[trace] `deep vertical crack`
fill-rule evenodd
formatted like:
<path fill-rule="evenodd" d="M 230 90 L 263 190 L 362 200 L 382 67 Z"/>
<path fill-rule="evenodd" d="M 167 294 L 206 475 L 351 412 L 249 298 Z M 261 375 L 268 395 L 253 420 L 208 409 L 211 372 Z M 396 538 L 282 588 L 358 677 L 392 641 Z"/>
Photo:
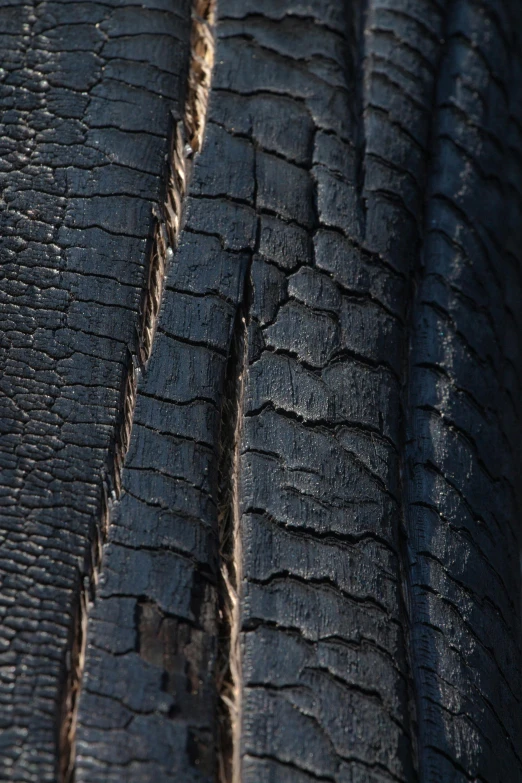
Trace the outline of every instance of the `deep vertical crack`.
<path fill-rule="evenodd" d="M 409 458 L 412 435 L 411 429 L 412 391 L 411 385 L 413 348 L 415 339 L 415 314 L 418 303 L 418 296 L 424 270 L 423 243 L 427 228 L 426 221 L 430 177 L 432 172 L 436 134 L 437 102 L 440 75 L 446 48 L 449 7 L 446 3 L 441 11 L 441 24 L 437 68 L 433 78 L 431 101 L 431 123 L 426 146 L 428 152 L 424 186 L 424 200 L 419 220 L 421 238 L 416 256 L 416 262 L 411 269 L 406 313 L 407 333 L 404 356 L 401 401 L 401 442 L 399 461 L 402 514 L 399 533 L 401 596 L 403 604 L 404 626 L 408 672 L 408 688 L 414 767 L 419 780 L 424 780 L 422 751 L 425 731 L 421 698 L 422 687 L 421 676 L 416 661 L 417 653 L 413 630 L 416 620 L 416 609 L 412 575 L 415 559 L 410 540 L 412 529 L 410 517 L 411 495 L 411 463 Z"/>
<path fill-rule="evenodd" d="M 241 515 L 239 502 L 241 441 L 246 373 L 248 366 L 248 332 L 251 295 L 250 264 L 246 270 L 242 300 L 236 313 L 226 374 L 220 428 L 220 442 L 218 520 L 220 564 L 219 583 L 219 615 L 217 669 L 217 686 L 219 701 L 217 749 L 219 783 L 241 783 L 241 759 L 242 671 L 240 642 L 241 620 L 241 594 L 242 572 Z"/>
<path fill-rule="evenodd" d="M 153 210 L 151 238 L 138 323 L 135 349 L 130 353 L 123 379 L 119 418 L 105 474 L 101 478 L 101 499 L 99 513 L 93 524 L 90 553 L 79 576 L 78 598 L 73 613 L 70 641 L 64 667 L 64 680 L 57 732 L 57 777 L 60 783 L 73 783 L 75 776 L 76 736 L 77 717 L 84 667 L 89 611 L 95 599 L 103 545 L 107 539 L 112 504 L 119 499 L 121 491 L 121 474 L 130 442 L 136 401 L 139 373 L 150 357 L 161 304 L 165 277 L 178 242 L 183 208 L 194 155 L 200 150 L 203 138 L 214 57 L 214 25 L 215 0 L 193 0 L 188 79 L 183 120 L 173 117 L 169 135 L 164 176 L 164 190 L 160 202 Z"/>
<path fill-rule="evenodd" d="M 193 0 L 191 38 L 191 59 L 188 82 L 188 96 L 185 113 L 185 121 L 188 133 L 188 140 L 193 152 L 199 152 L 203 139 L 214 60 L 215 45 L 214 32 L 216 5 L 216 0 Z"/>
<path fill-rule="evenodd" d="M 365 168 L 366 148 L 365 107 L 366 99 L 364 77 L 365 71 L 364 66 L 366 55 L 366 38 L 365 34 L 368 12 L 368 0 L 363 0 L 359 3 L 351 4 L 347 16 L 352 20 L 347 35 L 353 53 L 350 64 L 352 69 L 348 80 L 354 85 L 354 96 L 355 112 L 354 121 L 356 160 L 356 185 L 362 226 L 365 226 L 367 209 L 366 200 L 364 196 L 365 180 L 366 173 Z M 359 79 L 356 74 L 360 74 Z"/>
<path fill-rule="evenodd" d="M 74 766 L 77 712 L 79 693 L 81 686 L 85 655 L 86 641 L 88 596 L 89 588 L 88 579 L 86 576 L 80 585 L 79 600 L 75 612 L 68 655 L 70 659 L 67 663 L 67 677 L 64 687 L 64 696 L 62 701 L 58 741 L 59 754 L 58 759 L 58 772 L 59 780 L 68 783 L 74 779 Z"/>

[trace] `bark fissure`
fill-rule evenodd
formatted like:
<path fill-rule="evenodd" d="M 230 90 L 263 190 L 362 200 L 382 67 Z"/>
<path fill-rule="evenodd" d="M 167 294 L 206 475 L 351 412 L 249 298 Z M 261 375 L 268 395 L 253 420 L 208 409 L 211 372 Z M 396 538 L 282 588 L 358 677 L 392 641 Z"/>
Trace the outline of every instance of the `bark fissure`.
<path fill-rule="evenodd" d="M 226 374 L 220 428 L 218 520 L 220 567 L 219 576 L 219 617 L 217 658 L 218 726 L 217 743 L 218 777 L 220 783 L 241 783 L 241 734 L 242 668 L 240 643 L 241 619 L 242 548 L 241 537 L 240 480 L 241 440 L 243 420 L 245 381 L 248 365 L 248 330 L 251 295 L 250 264 L 246 270 L 242 300 L 236 313 Z"/>
<path fill-rule="evenodd" d="M 424 732 L 422 717 L 421 695 L 422 685 L 419 678 L 419 669 L 416 661 L 417 653 L 415 643 L 412 637 L 415 620 L 415 602 L 411 580 L 414 557 L 409 538 L 411 534 L 410 516 L 411 492 L 407 449 L 410 436 L 408 414 L 411 404 L 412 350 L 415 337 L 414 322 L 415 311 L 418 304 L 418 295 L 423 269 L 423 242 L 422 233 L 415 262 L 411 272 L 405 321 L 408 326 L 408 338 L 405 345 L 402 386 L 402 412 L 401 433 L 402 441 L 399 454 L 399 465 L 402 502 L 402 517 L 399 535 L 401 594 L 403 605 L 404 626 L 409 685 L 408 689 L 410 716 L 412 727 L 411 733 L 414 758 L 414 767 L 419 779 L 423 779 L 422 758 L 422 740 Z M 439 45 L 437 68 L 434 74 L 431 98 L 432 114 L 436 116 L 438 87 L 445 47 L 447 16 L 447 7 L 442 13 L 442 27 Z M 427 140 L 428 164 L 424 177 L 424 200 L 418 222 L 421 232 L 426 222 L 427 195 L 431 171 L 429 167 L 432 161 L 435 138 L 434 124 L 432 120 Z"/>

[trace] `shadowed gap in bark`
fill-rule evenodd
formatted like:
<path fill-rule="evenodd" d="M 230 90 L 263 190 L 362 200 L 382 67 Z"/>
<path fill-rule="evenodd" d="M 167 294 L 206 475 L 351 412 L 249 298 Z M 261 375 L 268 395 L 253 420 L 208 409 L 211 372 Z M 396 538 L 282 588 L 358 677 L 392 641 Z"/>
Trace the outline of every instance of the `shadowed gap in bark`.
<path fill-rule="evenodd" d="M 248 364 L 248 330 L 251 295 L 250 266 L 246 271 L 242 301 L 236 313 L 226 374 L 220 430 L 220 443 L 218 519 L 220 557 L 218 649 L 217 664 L 217 688 L 219 697 L 218 732 L 218 774 L 220 783 L 240 783 L 240 755 L 242 670 L 240 649 L 242 558 L 239 497 L 240 467 L 240 454 L 245 380 Z"/>

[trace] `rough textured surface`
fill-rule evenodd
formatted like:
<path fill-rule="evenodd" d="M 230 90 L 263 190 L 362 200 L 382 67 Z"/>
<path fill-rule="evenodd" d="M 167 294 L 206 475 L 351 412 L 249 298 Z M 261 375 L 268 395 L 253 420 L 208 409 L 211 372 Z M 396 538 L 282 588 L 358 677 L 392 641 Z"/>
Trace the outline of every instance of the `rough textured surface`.
<path fill-rule="evenodd" d="M 278 137 L 276 157 L 255 126 L 251 131 L 258 144 L 256 204 L 261 235 L 252 269 L 251 351 L 242 466 L 245 572 L 243 603 L 244 659 L 243 747 L 245 780 L 271 780 L 303 772 L 323 780 L 521 780 L 519 497 L 516 481 L 519 459 L 520 320 L 520 107 L 515 85 L 520 68 L 514 34 L 521 22 L 520 7 L 469 3 L 369 2 L 364 12 L 364 45 L 352 4 L 336 18 L 333 4 L 314 4 L 311 20 L 299 5 L 269 6 L 263 19 L 243 4 L 232 5 L 226 29 L 226 56 L 218 60 L 215 87 L 246 94 L 227 115 L 229 129 L 238 132 L 237 105 L 248 105 L 248 115 L 263 116 L 253 105 L 260 94 L 274 105 L 265 115 L 279 117 L 282 93 L 303 116 L 301 139 L 289 122 L 285 143 Z M 285 239 L 289 230 L 300 236 L 302 251 L 292 255 L 297 241 Z M 405 444 L 401 410 L 407 420 Z"/>
<path fill-rule="evenodd" d="M 189 3 L 146 2 L 138 4 L 110 2 L 11 2 L 0 5 L 2 63 L 0 95 L 2 114 L 0 169 L 2 196 L 0 207 L 0 333 L 0 451 L 2 512 L 0 518 L 0 778 L 10 781 L 52 781 L 56 780 L 57 743 L 66 670 L 70 665 L 69 647 L 80 582 L 90 569 L 90 550 L 101 515 L 103 489 L 120 412 L 120 398 L 129 352 L 134 352 L 153 206 L 160 196 L 170 109 L 179 110 L 187 77 L 189 18 Z"/>
<path fill-rule="evenodd" d="M 509 3 L 477 4 L 460 2 L 452 5 L 445 22 L 445 46 L 440 59 L 440 75 L 432 120 L 431 165 L 427 187 L 423 263 L 416 271 L 416 294 L 412 308 L 408 403 L 408 438 L 405 463 L 412 635 L 412 662 L 417 692 L 421 769 L 425 781 L 452 780 L 520 781 L 522 774 L 522 732 L 520 620 L 520 481 L 521 283 L 521 136 L 520 91 L 513 88 L 520 78 L 519 48 L 512 32 L 521 30 L 521 7 L 512 15 Z"/>
<path fill-rule="evenodd" d="M 228 649 L 222 614 L 223 465 L 232 405 L 243 405 L 238 477 L 242 548 L 241 619 L 240 772 L 242 783 L 520 782 L 522 775 L 520 512 L 521 251 L 522 113 L 519 93 L 521 6 L 513 0 L 369 0 L 359 3 L 324 0 L 220 0 L 216 63 L 204 147 L 194 166 L 182 238 L 169 270 L 151 359 L 139 379 L 133 430 L 90 620 L 77 734 L 76 782 L 209 781 L 215 779 L 219 758 L 231 748 L 217 746 L 219 664 Z M 172 23 L 171 36 L 188 40 L 187 22 L 153 9 L 60 4 L 59 35 L 90 57 L 106 58 L 87 98 L 75 84 L 53 82 L 67 55 L 37 60 L 40 4 L 23 31 L 20 11 L 5 10 L 13 85 L 0 96 L 22 115 L 6 113 L 2 166 L 12 165 L 4 197 L 6 271 L 0 288 L 5 337 L 3 474 L 5 543 L 2 548 L 1 688 L 5 776 L 10 780 L 53 780 L 55 714 L 75 592 L 100 502 L 100 479 L 110 451 L 140 294 L 151 201 L 157 199 L 170 100 L 157 100 L 158 116 L 142 109 L 160 87 L 129 109 L 127 90 L 150 88 L 159 65 L 142 57 L 173 57 L 181 74 L 183 45 L 145 43 Z M 111 124 L 102 114 L 105 80 L 115 78 L 121 101 Z M 56 127 L 40 114 L 52 105 L 53 116 L 74 116 L 88 136 L 75 143 L 72 119 Z M 248 355 L 244 366 L 232 350 L 245 317 L 248 327 Z M 102 39 L 64 30 L 67 13 Z M 242 402 L 230 395 L 232 373 L 246 385 Z M 120 193 L 101 211 L 101 187 Z M 118 178 L 134 167 L 141 173 L 128 186 Z M 178 82 L 168 75 L 168 99 L 180 95 Z M 113 56 L 125 73 L 110 78 Z"/>
<path fill-rule="evenodd" d="M 368 10 L 364 88 L 361 84 L 362 25 L 355 8 L 316 3 L 311 18 L 301 18 L 300 7 L 287 6 L 288 17 L 279 21 L 268 8 L 267 18 L 230 19 L 219 28 L 225 57 L 218 56 L 214 82 L 224 123 L 230 132 L 251 132 L 256 146 L 256 208 L 259 230 L 251 274 L 252 296 L 249 361 L 241 468 L 244 565 L 243 607 L 244 679 L 242 743 L 247 781 L 304 774 L 323 780 L 410 780 L 415 777 L 414 718 L 411 710 L 401 571 L 400 407 L 409 275 L 419 231 L 403 201 L 411 197 L 411 180 L 425 178 L 425 156 L 414 150 L 388 112 L 395 95 L 381 77 L 384 67 L 372 51 L 381 49 L 386 12 L 376 6 Z M 426 147 L 429 125 L 420 107 L 431 105 L 436 52 L 431 73 L 420 72 L 412 88 L 412 107 L 406 119 Z M 275 116 L 289 117 L 273 140 L 266 119 Z M 387 160 L 410 167 L 410 177 L 395 175 Z M 243 128 L 250 116 L 260 117 L 256 126 Z M 288 46 L 290 30 L 300 32 Z"/>
<path fill-rule="evenodd" d="M 215 762 L 214 738 L 216 709 L 214 665 L 216 660 L 218 539 L 217 514 L 219 432 L 223 385 L 235 313 L 242 296 L 248 254 L 239 249 L 223 249 L 218 238 L 206 234 L 197 217 L 197 198 L 188 200 L 186 231 L 169 273 L 151 361 L 139 385 L 132 438 L 122 482 L 122 497 L 114 512 L 102 566 L 99 589 L 89 628 L 89 642 L 79 716 L 76 781 L 212 780 Z M 203 187 L 205 151 L 194 169 L 193 190 Z"/>
<path fill-rule="evenodd" d="M 520 24 L 520 7 L 370 1 L 365 11 L 364 62 L 354 84 L 362 40 L 349 47 L 350 33 L 360 22 L 348 13 L 335 20 L 331 4 L 315 4 L 313 20 L 288 20 L 288 30 L 304 30 L 290 46 L 280 11 L 267 7 L 267 19 L 247 15 L 227 25 L 227 61 L 216 70 L 215 86 L 244 93 L 277 92 L 271 117 L 282 93 L 289 92 L 312 128 L 301 142 L 289 125 L 287 150 L 278 139 L 278 157 L 259 151 L 257 201 L 261 237 L 252 270 L 252 345 L 242 467 L 245 568 L 243 611 L 245 685 L 243 735 L 245 780 L 268 780 L 302 771 L 324 780 L 395 779 L 516 781 L 521 775 L 519 500 L 516 477 L 520 459 L 520 423 L 516 403 L 520 378 L 520 178 L 520 108 L 514 86 L 520 69 L 514 32 Z M 293 258 L 284 242 L 289 225 L 300 233 L 303 251 Z M 338 34 L 352 60 L 336 59 Z M 301 6 L 289 4 L 286 13 L 304 14 Z M 408 420 L 405 446 L 401 406 Z M 320 73 L 321 90 L 309 89 Z M 230 111 L 229 127 L 238 126 Z"/>

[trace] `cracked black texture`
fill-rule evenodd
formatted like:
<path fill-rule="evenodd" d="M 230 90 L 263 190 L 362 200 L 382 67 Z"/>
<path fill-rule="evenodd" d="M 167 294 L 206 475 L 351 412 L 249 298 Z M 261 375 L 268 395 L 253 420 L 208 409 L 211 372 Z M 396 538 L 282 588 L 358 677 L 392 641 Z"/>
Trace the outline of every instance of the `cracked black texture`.
<path fill-rule="evenodd" d="M 521 772 L 519 498 L 516 486 L 520 433 L 516 401 L 520 372 L 518 302 L 520 291 L 519 219 L 520 215 L 520 108 L 514 85 L 520 68 L 515 34 L 521 11 L 513 4 L 371 2 L 360 4 L 274 4 L 224 3 L 213 91 L 221 126 L 251 140 L 257 152 L 255 204 L 261 239 L 253 259 L 250 343 L 240 477 L 243 520 L 243 779 L 396 780 L 519 780 Z M 283 116 L 282 101 L 303 117 L 297 133 L 282 120 L 276 138 L 268 120 L 263 133 L 259 117 Z M 332 638 L 345 657 L 329 655 Z"/>
<path fill-rule="evenodd" d="M 91 551 L 102 512 L 104 486 L 111 471 L 111 456 L 129 353 L 135 353 L 138 314 L 147 261 L 153 204 L 162 198 L 164 158 L 171 111 L 183 106 L 189 51 L 190 9 L 188 3 L 171 4 L 153 0 L 145 3 L 13 2 L 0 7 L 2 66 L 0 92 L 2 119 L 0 163 L 0 252 L 1 388 L 0 448 L 2 511 L 0 522 L 0 688 L 2 748 L 0 778 L 11 781 L 55 781 L 57 773 L 57 742 L 64 685 L 71 662 L 69 650 L 80 586 L 92 568 Z"/>
<path fill-rule="evenodd" d="M 181 241 L 168 274 L 152 356 L 138 383 L 136 411 L 119 502 L 114 505 L 89 632 L 77 736 L 76 781 L 213 780 L 216 773 L 219 465 L 227 364 L 246 285 L 250 319 L 239 476 L 243 556 L 241 773 L 244 783 L 389 783 L 393 781 L 517 783 L 522 775 L 519 527 L 521 206 L 520 6 L 512 1 L 368 0 L 364 3 L 287 0 L 221 0 L 217 49 L 205 144 L 195 163 Z M 53 68 L 45 90 L 31 73 L 29 87 L 15 82 L 15 110 L 30 114 L 3 137 L 2 165 L 32 149 L 37 160 L 13 168 L 5 246 L 24 271 L 8 273 L 1 289 L 15 341 L 6 378 L 16 387 L 20 435 L 10 435 L 1 457 L 27 467 L 27 481 L 6 486 L 7 503 L 22 495 L 23 548 L 18 528 L 6 531 L 4 604 L 15 589 L 21 620 L 3 621 L 4 637 L 33 655 L 34 631 L 27 629 L 36 611 L 45 641 L 60 626 L 60 651 L 66 650 L 78 551 L 84 555 L 99 506 L 99 478 L 119 413 L 120 387 L 136 322 L 151 202 L 158 199 L 167 115 L 152 123 L 147 107 L 182 94 L 164 61 L 188 41 L 186 9 L 165 25 L 167 9 L 68 4 L 42 27 Z M 41 726 L 52 726 L 53 703 L 46 690 L 60 668 L 39 673 L 42 709 L 29 710 L 27 695 L 4 696 L 18 711 L 12 724 L 23 741 L 7 740 L 10 754 L 38 747 L 39 759 L 5 756 L 20 780 L 51 780 L 53 745 Z M 65 585 L 33 597 L 30 582 L 60 560 Z M 67 75 L 72 52 L 103 70 L 86 88 Z M 59 385 L 61 404 L 35 410 L 33 393 L 43 400 Z M 31 65 L 36 37 L 19 28 L 18 35 Z M 24 177 L 38 178 L 38 199 L 24 191 Z M 55 127 L 40 113 L 49 109 L 64 120 Z M 51 427 L 65 443 L 57 457 Z M 85 121 L 98 146 L 82 136 Z M 63 333 L 69 354 L 57 354 Z"/>

